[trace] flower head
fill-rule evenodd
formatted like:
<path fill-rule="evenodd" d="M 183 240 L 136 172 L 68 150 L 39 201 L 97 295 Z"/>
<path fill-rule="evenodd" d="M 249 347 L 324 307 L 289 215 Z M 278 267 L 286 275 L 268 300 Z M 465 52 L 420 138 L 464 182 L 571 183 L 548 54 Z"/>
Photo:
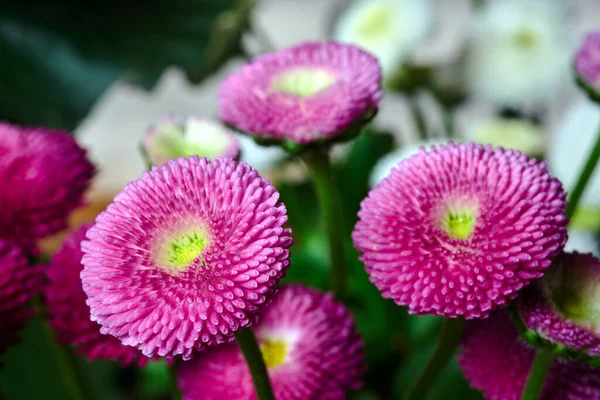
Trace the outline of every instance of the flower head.
<path fill-rule="evenodd" d="M 83 254 L 80 245 L 91 225 L 84 225 L 67 238 L 59 251 L 54 254 L 50 263 L 45 272 L 48 282 L 44 289 L 44 293 L 49 316 L 49 324 L 57 333 L 60 342 L 68 343 L 76 347 L 78 353 L 85 356 L 90 360 L 103 359 L 110 359 L 117 360 L 126 365 L 131 364 L 137 361 L 138 365 L 144 365 L 148 359 L 136 348 L 124 345 L 116 338 L 110 335 L 104 335 L 100 333 L 100 325 L 90 320 L 90 309 L 86 303 L 86 297 L 81 285 L 80 273 L 83 267 L 81 261 Z"/>
<path fill-rule="evenodd" d="M 575 68 L 578 80 L 585 90 L 590 94 L 592 98 L 600 101 L 600 31 L 596 31 L 588 34 L 578 51 L 575 58 Z"/>
<path fill-rule="evenodd" d="M 84 268 L 81 274 L 84 290 L 88 297 L 92 320 L 102 325 L 101 333 L 116 336 L 125 344 L 137 347 L 147 356 L 182 355 L 184 359 L 190 358 L 193 350 L 229 341 L 237 330 L 251 325 L 259 312 L 276 292 L 278 283 L 289 267 L 290 230 L 283 227 L 287 221 L 286 208 L 278 202 L 279 195 L 275 188 L 248 165 L 223 158 L 213 160 L 193 156 L 170 161 L 143 174 L 141 179 L 128 184 L 87 233 L 88 241 L 82 242 Z"/>
<path fill-rule="evenodd" d="M 487 319 L 468 321 L 462 344 L 462 352 L 459 356 L 459 364 L 471 386 L 482 391 L 487 400 L 516 400 L 520 399 L 535 354 L 534 350 L 528 347 L 520 340 L 518 332 L 510 318 L 502 311 L 497 311 Z M 554 360 L 542 391 L 541 400 L 600 400 L 600 372 L 581 363 Z"/>
<path fill-rule="evenodd" d="M 472 31 L 467 60 L 467 75 L 472 95 L 500 106 L 517 107 L 547 103 L 568 77 L 569 43 L 562 2 L 553 0 L 504 0 L 486 3 L 477 17 Z"/>
<path fill-rule="evenodd" d="M 562 352 L 566 349 L 567 356 L 573 352 L 593 357 L 600 357 L 600 260 L 590 254 L 575 253 L 563 253 L 554 259 L 552 265 L 540 280 L 525 291 L 524 295 L 520 297 L 518 310 L 527 329 L 555 346 L 557 351 Z"/>
<path fill-rule="evenodd" d="M 142 148 L 151 165 L 162 165 L 169 159 L 174 159 L 181 156 L 185 157 L 195 155 L 213 159 L 217 157 L 228 157 L 237 158 L 240 150 L 239 141 L 233 132 L 218 122 L 205 118 L 191 117 L 187 118 L 170 116 L 164 119 L 147 131 L 142 143 Z"/>
<path fill-rule="evenodd" d="M 423 148 L 429 149 L 435 145 L 440 145 L 448 143 L 448 140 L 430 139 L 429 140 L 401 147 L 379 159 L 373 168 L 369 180 L 369 184 L 371 188 L 375 187 L 380 182 L 388 176 L 389 176 L 393 169 L 402 161 L 418 153 Z"/>
<path fill-rule="evenodd" d="M 350 313 L 329 294 L 322 294 L 313 289 L 297 285 L 289 285 L 283 287 L 272 303 L 262 314 L 259 322 L 254 328 L 269 374 L 275 397 L 280 400 L 321 399 L 325 400 L 344 399 L 346 391 L 360 387 L 364 370 L 364 359 L 363 346 Z M 179 376 L 179 384 L 185 400 L 207 399 L 218 400 L 244 400 L 256 398 L 249 370 L 238 347 L 232 344 L 211 349 L 201 356 L 182 365 Z"/>
<path fill-rule="evenodd" d="M 0 239 L 0 333 L 0 354 L 4 352 L 7 348 L 18 341 L 18 333 L 24 326 L 28 318 L 34 314 L 34 310 L 26 306 L 29 302 L 39 291 L 41 284 L 39 267 L 29 266 L 25 253 L 16 244 Z"/>
<path fill-rule="evenodd" d="M 258 57 L 225 80 L 219 91 L 219 106 L 221 118 L 227 123 L 239 130 L 265 140 L 281 142 L 291 150 L 298 146 L 338 138 L 356 125 L 361 124 L 372 117 L 382 96 L 381 87 L 381 70 L 375 57 L 357 47 L 333 42 L 309 42 L 277 52 Z"/>
<path fill-rule="evenodd" d="M 381 64 L 384 76 L 388 76 L 401 66 L 402 62 L 423 42 L 434 22 L 431 1 L 427 0 L 355 0 L 340 17 L 335 28 L 334 37 L 339 41 L 358 45 L 376 56 Z"/>
<path fill-rule="evenodd" d="M 69 213 L 82 204 L 84 193 L 94 172 L 94 167 L 86 157 L 86 152 L 80 148 L 73 138 L 65 132 L 60 132 L 39 128 L 22 127 L 0 122 L 0 185 L 3 189 L 3 193 L 0 197 L 0 237 L 18 241 L 27 244 L 66 228 Z"/>
<path fill-rule="evenodd" d="M 551 177 L 545 165 L 519 152 L 500 148 L 494 151 L 488 146 L 471 144 L 451 144 L 420 153 L 400 163 L 363 201 L 352 237 L 372 282 L 382 291 L 384 297 L 392 298 L 398 305 L 407 305 L 411 313 L 473 318 L 484 317 L 494 308 L 507 305 L 520 289 L 541 275 L 566 242 L 565 193 L 559 181 Z"/>

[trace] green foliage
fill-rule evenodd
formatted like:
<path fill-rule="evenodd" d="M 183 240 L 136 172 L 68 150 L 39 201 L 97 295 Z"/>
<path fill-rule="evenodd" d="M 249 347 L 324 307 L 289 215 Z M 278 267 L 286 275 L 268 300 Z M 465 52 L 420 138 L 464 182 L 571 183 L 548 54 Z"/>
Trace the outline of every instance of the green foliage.
<path fill-rule="evenodd" d="M 120 78 L 150 89 L 167 66 L 178 66 L 192 72 L 196 83 L 215 70 L 231 56 L 239 53 L 241 36 L 248 26 L 248 17 L 255 0 L 137 0 L 124 2 L 113 0 L 94 2 L 59 0 L 49 0 L 40 2 L 2 2 L 0 9 L 0 118 L 23 124 L 36 124 L 72 130 L 86 115 L 97 99 L 112 82 Z"/>

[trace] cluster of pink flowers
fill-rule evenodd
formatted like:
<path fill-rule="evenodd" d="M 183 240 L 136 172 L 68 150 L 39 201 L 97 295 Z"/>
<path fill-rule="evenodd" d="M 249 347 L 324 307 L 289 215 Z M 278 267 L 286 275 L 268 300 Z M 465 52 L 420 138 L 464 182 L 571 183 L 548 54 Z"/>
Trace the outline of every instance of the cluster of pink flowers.
<path fill-rule="evenodd" d="M 38 240 L 66 228 L 68 215 L 81 204 L 95 169 L 70 134 L 0 123 L 0 316 L 0 353 L 17 340 L 15 334 L 35 311 L 28 304 L 42 291 L 48 322 L 61 340 L 89 359 L 113 359 L 125 364 L 143 365 L 152 357 L 180 358 L 186 361 L 179 368 L 178 383 L 185 399 L 256 399 L 252 377 L 241 351 L 231 342 L 242 329 L 254 332 L 277 400 L 344 399 L 348 391 L 362 387 L 365 370 L 365 349 L 350 311 L 332 295 L 299 285 L 279 285 L 290 267 L 291 232 L 286 209 L 275 186 L 246 163 L 237 161 L 240 144 L 227 127 L 199 118 L 166 118 L 147 132 L 142 147 L 152 168 L 123 189 L 95 221 L 71 234 L 47 266 L 31 265 Z M 425 149 L 403 161 L 363 199 L 352 239 L 372 283 L 388 298 L 411 313 L 468 319 L 459 362 L 469 382 L 489 399 L 508 400 L 520 398 L 536 351 L 519 340 L 519 329 L 503 310 L 514 300 L 517 321 L 522 323 L 527 335 L 569 361 L 554 361 L 542 394 L 542 399 L 600 399 L 600 372 L 586 365 L 600 356 L 600 260 L 591 255 L 563 253 L 567 239 L 566 192 L 544 163 L 517 151 L 472 144 L 451 144 Z M 265 143 L 278 143 L 290 151 L 307 151 L 347 138 L 375 114 L 381 97 L 381 69 L 375 57 L 357 47 L 333 42 L 311 42 L 255 59 L 224 80 L 219 92 L 219 112 L 224 123 Z M 600 84 L 600 35 L 591 34 L 576 57 L 579 79 L 596 90 Z"/>
<path fill-rule="evenodd" d="M 482 391 L 487 400 L 516 400 L 520 399 L 529 371 L 534 359 L 535 351 L 523 343 L 511 318 L 504 311 L 499 310 L 486 319 L 469 321 L 463 340 L 459 363 L 467 379 L 474 388 Z M 596 370 L 580 363 L 555 360 L 552 365 L 541 395 L 541 400 L 600 400 L 600 370 Z"/>
<path fill-rule="evenodd" d="M 66 228 L 68 214 L 83 203 L 83 195 L 94 173 L 94 166 L 87 160 L 85 152 L 68 133 L 40 128 L 23 127 L 0 122 L 0 184 L 2 191 L 0 198 L 0 326 L 2 333 L 0 337 L 0 353 L 18 340 L 18 333 L 35 311 L 31 306 L 31 301 L 41 290 L 43 283 L 43 268 L 31 262 L 38 256 L 37 241 Z"/>

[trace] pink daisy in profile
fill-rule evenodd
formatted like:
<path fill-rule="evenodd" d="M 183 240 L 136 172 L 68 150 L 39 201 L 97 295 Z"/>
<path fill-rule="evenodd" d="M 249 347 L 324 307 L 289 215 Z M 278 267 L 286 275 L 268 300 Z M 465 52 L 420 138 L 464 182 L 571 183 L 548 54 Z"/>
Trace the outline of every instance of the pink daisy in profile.
<path fill-rule="evenodd" d="M 461 347 L 463 352 L 458 356 L 459 364 L 471 386 L 481 391 L 487 400 L 520 400 L 535 354 L 534 349 L 528 347 L 520 339 L 517 329 L 509 316 L 502 311 L 497 311 L 486 319 L 469 321 L 466 326 L 465 334 Z M 540 400 L 600 400 L 600 370 L 595 370 L 581 363 L 559 360 L 554 360 L 544 385 Z"/>
<path fill-rule="evenodd" d="M 588 34 L 576 54 L 575 59 L 575 70 L 577 75 L 577 79 L 580 85 L 595 101 L 600 101 L 600 31 L 596 31 Z"/>
<path fill-rule="evenodd" d="M 169 116 L 150 128 L 146 133 L 142 142 L 142 150 L 151 165 L 162 165 L 170 159 L 175 159 L 181 156 L 185 157 L 193 155 L 210 158 L 223 157 L 238 158 L 240 151 L 239 141 L 233 132 L 219 122 L 206 118 Z"/>
<path fill-rule="evenodd" d="M 18 341 L 18 333 L 24 326 L 28 318 L 35 314 L 35 310 L 27 305 L 38 292 L 41 286 L 40 269 L 34 266 L 30 266 L 26 255 L 18 246 L 10 242 L 0 239 L 0 332 L 0 354 Z"/>
<path fill-rule="evenodd" d="M 90 225 L 84 225 L 68 237 L 64 242 L 60 250 L 54 254 L 49 265 L 45 268 L 45 274 L 48 282 L 44 289 L 45 300 L 48 312 L 48 322 L 58 335 L 58 340 L 63 343 L 68 343 L 74 346 L 79 354 L 86 356 L 88 360 L 105 359 L 117 360 L 126 366 L 135 362 L 142 367 L 148 360 L 139 350 L 133 347 L 123 345 L 118 339 L 110 335 L 104 335 L 100 333 L 100 325 L 90 320 L 90 309 L 86 303 L 86 297 L 81 285 L 80 273 L 83 267 L 81 261 L 83 254 L 81 250 L 81 242 L 85 237 Z"/>
<path fill-rule="evenodd" d="M 374 56 L 355 46 L 333 42 L 309 42 L 258 57 L 227 78 L 219 89 L 219 110 L 222 119 L 236 129 L 259 138 L 288 144 L 289 149 L 302 145 L 334 139 L 348 133 L 372 118 L 382 97 L 381 80 L 381 69 L 377 60 Z"/>
<path fill-rule="evenodd" d="M 579 359 L 600 357 L 600 260 L 590 254 L 563 253 L 554 259 L 552 264 L 541 279 L 531 286 L 519 297 L 518 306 L 519 313 L 527 329 L 543 341 L 553 345 L 558 353 L 567 357 L 572 356 Z"/>
<path fill-rule="evenodd" d="M 84 268 L 81 277 L 91 311 L 91 318 L 102 326 L 101 333 L 114 335 L 125 344 L 141 349 L 146 356 L 181 356 L 188 360 L 194 351 L 232 340 L 235 332 L 252 324 L 260 310 L 270 301 L 289 266 L 290 230 L 284 227 L 287 221 L 285 206 L 279 202 L 279 194 L 270 182 L 262 178 L 247 164 L 224 158 L 213 160 L 194 156 L 170 161 L 143 174 L 141 179 L 128 184 L 101 215 L 87 233 L 88 240 L 82 242 Z"/>
<path fill-rule="evenodd" d="M 278 400 L 304 400 L 308 399 L 335 400 L 345 399 L 346 391 L 362 387 L 362 376 L 365 368 L 363 345 L 350 313 L 329 294 L 324 294 L 300 285 L 287 285 L 282 288 L 269 307 L 264 310 L 258 323 L 253 327 L 265 361 L 275 396 Z M 251 376 L 246 363 L 238 347 L 233 344 L 213 348 L 181 366 L 178 381 L 184 400 L 250 400 L 256 398 Z"/>
<path fill-rule="evenodd" d="M 409 312 L 419 314 L 435 314 L 448 317 L 484 318 L 493 309 L 505 305 L 529 282 L 540 277 L 566 243 L 565 193 L 560 182 L 550 176 L 545 163 L 540 163 L 519 152 L 470 143 L 445 145 L 425 150 L 403 161 L 363 200 L 353 235 L 354 242 L 372 282 L 382 291 L 384 297 L 393 299 L 397 304 L 409 307 Z"/>
<path fill-rule="evenodd" d="M 86 157 L 86 153 L 69 134 L 42 128 L 22 127 L 0 122 L 0 185 L 3 189 L 0 198 L 0 237 L 7 238 L 28 244 L 66 228 L 68 214 L 83 203 L 83 195 L 94 173 L 94 167 Z"/>

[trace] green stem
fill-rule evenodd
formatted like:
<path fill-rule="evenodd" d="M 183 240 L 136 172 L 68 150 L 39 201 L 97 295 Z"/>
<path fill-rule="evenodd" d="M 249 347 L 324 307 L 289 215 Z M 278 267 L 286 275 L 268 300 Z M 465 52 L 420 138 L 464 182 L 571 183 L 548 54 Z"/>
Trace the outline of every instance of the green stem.
<path fill-rule="evenodd" d="M 553 354 L 551 350 L 547 349 L 542 349 L 537 351 L 535 358 L 529 372 L 529 375 L 520 400 L 539 400 L 540 395 L 553 360 Z"/>
<path fill-rule="evenodd" d="M 418 100 L 416 97 L 409 100 L 410 108 L 413 115 L 413 118 L 417 132 L 421 140 L 427 140 L 427 126 L 420 105 L 418 104 Z"/>
<path fill-rule="evenodd" d="M 169 374 L 169 387 L 171 395 L 171 399 L 174 400 L 181 400 L 182 396 L 178 386 L 177 379 L 177 375 L 178 363 L 175 363 L 175 364 L 168 368 Z"/>
<path fill-rule="evenodd" d="M 53 331 L 48 327 L 45 321 L 41 321 L 42 330 L 47 342 L 53 353 L 60 375 L 69 394 L 69 398 L 73 400 L 84 400 L 86 399 L 84 387 L 86 387 L 81 380 L 81 375 L 77 373 L 77 367 L 74 362 L 74 357 L 70 357 L 68 353 L 68 349 L 58 344 L 55 339 Z"/>
<path fill-rule="evenodd" d="M 344 253 L 343 230 L 343 220 L 337 190 L 334 173 L 332 169 L 328 152 L 320 149 L 307 152 L 301 155 L 302 159 L 307 166 L 312 176 L 315 186 L 328 241 L 330 262 L 331 286 L 333 292 L 336 299 L 343 302 L 346 297 L 347 275 L 347 271 Z"/>
<path fill-rule="evenodd" d="M 404 400 L 424 400 L 428 392 L 432 387 L 435 381 L 452 357 L 461 339 L 463 330 L 464 322 L 463 318 L 457 318 L 451 319 L 449 318 L 444 320 L 439 340 L 436 348 L 428 363 L 417 379 L 414 385 L 409 389 L 404 397 Z"/>
<path fill-rule="evenodd" d="M 569 194 L 566 212 L 566 216 L 570 218 L 574 215 L 578 204 L 591 177 L 594 171 L 600 157 L 600 131 L 597 136 L 596 142 L 581 172 L 577 182 L 573 190 Z"/>
<path fill-rule="evenodd" d="M 244 356 L 249 368 L 253 381 L 258 400 L 275 400 L 275 398 L 271 387 L 267 369 L 262 354 L 255 336 L 253 332 L 250 328 L 246 328 L 236 333 L 236 340 Z"/>

